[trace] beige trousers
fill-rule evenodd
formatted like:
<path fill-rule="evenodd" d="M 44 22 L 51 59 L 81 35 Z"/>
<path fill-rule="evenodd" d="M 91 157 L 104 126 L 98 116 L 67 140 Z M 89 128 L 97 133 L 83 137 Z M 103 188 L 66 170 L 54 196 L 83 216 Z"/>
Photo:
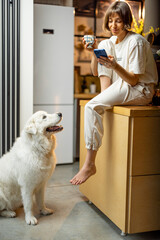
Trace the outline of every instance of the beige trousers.
<path fill-rule="evenodd" d="M 146 105 L 150 102 L 151 102 L 154 92 L 154 86 L 153 84 L 147 85 L 143 83 L 139 83 L 135 86 L 133 87 L 128 84 L 122 80 L 120 79 L 119 79 L 110 86 L 108 88 L 92 99 L 85 105 L 85 113 L 84 122 L 85 130 L 84 128 L 85 133 L 85 137 L 86 147 L 87 149 L 98 150 L 98 149 L 101 145 L 103 134 L 103 116 L 106 109 L 110 109 L 115 105 Z"/>

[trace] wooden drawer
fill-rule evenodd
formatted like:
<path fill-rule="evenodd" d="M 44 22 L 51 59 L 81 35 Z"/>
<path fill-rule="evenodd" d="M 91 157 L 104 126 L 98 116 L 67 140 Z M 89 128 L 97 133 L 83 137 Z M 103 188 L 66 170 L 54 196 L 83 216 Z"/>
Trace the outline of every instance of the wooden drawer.
<path fill-rule="evenodd" d="M 131 159 L 130 158 L 131 165 L 131 175 L 143 175 L 156 174 L 160 174 L 160 117 L 136 117 L 132 119 L 131 124 L 131 155 L 130 153 Z"/>
<path fill-rule="evenodd" d="M 147 176 L 131 177 L 131 182 L 129 196 L 129 208 L 128 227 L 128 233 L 133 233 L 150 231 L 159 230 L 160 228 L 160 175 L 153 175 L 151 176 Z"/>

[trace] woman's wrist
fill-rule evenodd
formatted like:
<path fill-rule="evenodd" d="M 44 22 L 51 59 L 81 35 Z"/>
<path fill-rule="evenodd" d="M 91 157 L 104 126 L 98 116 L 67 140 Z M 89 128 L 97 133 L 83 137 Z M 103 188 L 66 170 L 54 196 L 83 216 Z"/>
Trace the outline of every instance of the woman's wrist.
<path fill-rule="evenodd" d="M 97 64 L 98 63 L 97 58 L 94 52 L 92 54 L 92 62 L 95 62 Z"/>
<path fill-rule="evenodd" d="M 117 70 L 119 65 L 115 60 L 112 66 L 112 69 L 115 70 Z"/>

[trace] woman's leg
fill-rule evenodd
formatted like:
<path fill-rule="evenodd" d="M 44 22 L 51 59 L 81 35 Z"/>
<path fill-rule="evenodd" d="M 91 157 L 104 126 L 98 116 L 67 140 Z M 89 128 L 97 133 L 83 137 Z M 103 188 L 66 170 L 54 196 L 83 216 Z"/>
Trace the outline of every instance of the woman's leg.
<path fill-rule="evenodd" d="M 96 173 L 95 159 L 96 157 L 97 151 L 91 149 L 87 149 L 87 152 L 85 161 L 83 166 L 80 171 L 79 171 L 77 175 L 76 174 L 72 180 L 69 181 L 74 185 L 78 185 L 81 184 L 87 180 L 88 178 Z"/>
<path fill-rule="evenodd" d="M 103 117 L 104 111 L 108 108 L 112 108 L 113 105 L 123 102 L 124 98 L 125 98 L 128 91 L 126 87 L 122 89 L 121 87 L 122 81 L 117 81 L 97 96 L 88 102 L 85 106 L 85 115 L 84 122 L 85 130 L 84 128 L 85 135 L 85 139 L 87 151 L 86 158 L 83 166 L 79 172 L 72 178 L 70 182 L 75 185 L 81 184 L 86 181 L 89 177 L 96 173 L 96 171 L 95 160 L 97 151 L 100 147 L 103 135 Z"/>
<path fill-rule="evenodd" d="M 122 81 L 120 80 L 121 81 L 117 81 L 114 83 L 109 87 L 94 98 L 89 101 L 85 106 L 84 121 L 84 126 L 85 130 L 84 134 L 85 136 L 86 148 L 89 149 L 95 150 L 97 151 L 101 145 L 103 134 L 103 116 L 106 109 L 110 109 L 114 106 L 112 105 L 117 105 L 122 104 L 127 97 L 128 95 L 128 85 L 122 85 Z"/>

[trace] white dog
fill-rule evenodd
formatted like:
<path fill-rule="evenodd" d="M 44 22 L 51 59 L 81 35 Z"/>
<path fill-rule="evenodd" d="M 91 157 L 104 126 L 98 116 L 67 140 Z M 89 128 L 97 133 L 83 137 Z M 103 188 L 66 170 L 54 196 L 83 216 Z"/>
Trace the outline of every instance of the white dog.
<path fill-rule="evenodd" d="M 23 204 L 25 215 L 25 219 L 28 224 L 37 225 L 37 220 L 33 214 L 33 196 L 35 195 L 36 202 L 41 214 L 46 215 L 52 214 L 53 210 L 45 207 L 44 200 L 44 194 L 46 182 L 50 178 L 52 174 L 56 164 L 56 160 L 54 152 L 56 142 L 55 138 L 54 133 L 61 131 L 64 127 L 56 125 L 61 121 L 62 117 L 62 113 L 48 114 L 42 111 L 39 111 L 34 114 L 28 121 L 20 137 L 16 141 L 10 151 L 3 156 L 0 160 L 0 215 L 6 217 L 15 217 L 16 215 L 15 210 Z"/>

